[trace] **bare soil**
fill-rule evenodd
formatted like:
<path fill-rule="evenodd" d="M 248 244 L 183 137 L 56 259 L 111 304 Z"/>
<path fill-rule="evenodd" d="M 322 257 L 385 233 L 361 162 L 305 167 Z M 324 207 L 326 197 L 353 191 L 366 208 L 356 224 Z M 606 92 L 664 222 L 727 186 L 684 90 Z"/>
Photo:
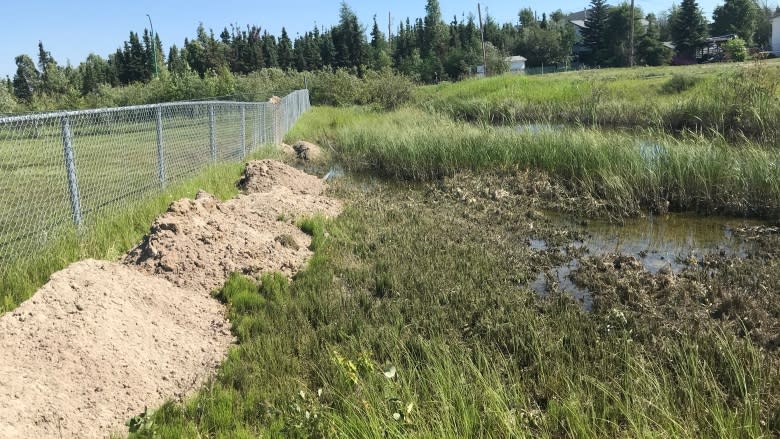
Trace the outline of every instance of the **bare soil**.
<path fill-rule="evenodd" d="M 325 185 L 317 178 L 283 164 L 269 160 L 249 163 L 240 184 L 245 193 L 223 203 L 203 191 L 193 200 L 179 200 L 154 222 L 148 236 L 119 263 L 91 260 L 79 262 L 53 275 L 46 285 L 14 311 L 0 317 L 0 438 L 38 438 L 105 437 L 113 433 L 126 434 L 126 420 L 169 399 L 180 399 L 201 386 L 213 374 L 233 341 L 223 306 L 208 294 L 221 286 L 231 271 L 252 274 L 278 270 L 290 276 L 301 268 L 309 256 L 310 237 L 295 227 L 296 218 L 318 214 L 337 215 L 342 204 L 323 195 Z"/>
<path fill-rule="evenodd" d="M 76 263 L 52 276 L 49 282 L 30 299 L 15 310 L 0 317 L 0 438 L 104 437 L 112 432 L 121 432 L 127 419 L 169 398 L 177 398 L 196 389 L 211 375 L 223 358 L 232 340 L 221 304 L 207 296 L 175 287 L 170 282 L 145 275 L 132 268 L 111 262 L 89 260 Z"/>
<path fill-rule="evenodd" d="M 290 276 L 300 269 L 310 255 L 310 238 L 295 225 L 295 219 L 320 213 L 331 217 L 341 211 L 341 202 L 321 195 L 326 185 L 319 179 L 276 161 L 264 160 L 248 164 L 244 176 L 239 183 L 245 193 L 225 202 L 221 202 L 205 192 L 200 192 L 194 200 L 181 200 L 172 204 L 168 211 L 154 222 L 150 233 L 139 246 L 129 252 L 124 261 L 129 264 L 136 264 L 146 272 L 162 276 L 179 286 L 203 292 L 209 292 L 222 286 L 230 273 L 239 272 L 250 275 L 271 271 L 278 271 Z M 291 240 L 295 245 L 284 244 Z"/>

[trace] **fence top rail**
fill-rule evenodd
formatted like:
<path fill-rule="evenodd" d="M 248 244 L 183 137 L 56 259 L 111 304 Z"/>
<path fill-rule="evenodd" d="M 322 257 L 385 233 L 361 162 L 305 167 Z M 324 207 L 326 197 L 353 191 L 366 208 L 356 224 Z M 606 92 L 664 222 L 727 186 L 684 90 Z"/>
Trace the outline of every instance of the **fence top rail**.
<path fill-rule="evenodd" d="M 257 102 L 221 101 L 178 101 L 164 103 L 140 105 L 117 107 L 102 108 L 81 110 L 69 110 L 40 113 L 35 113 L 13 116 L 8 116 L 0 117 L 0 124 L 48 119 L 75 116 L 96 114 L 115 113 L 128 111 L 143 110 L 171 107 L 183 107 L 201 105 L 228 105 L 232 106 L 251 105 L 271 105 L 271 103 L 263 101 Z M 301 90 L 295 90 L 284 98 L 291 95 Z"/>

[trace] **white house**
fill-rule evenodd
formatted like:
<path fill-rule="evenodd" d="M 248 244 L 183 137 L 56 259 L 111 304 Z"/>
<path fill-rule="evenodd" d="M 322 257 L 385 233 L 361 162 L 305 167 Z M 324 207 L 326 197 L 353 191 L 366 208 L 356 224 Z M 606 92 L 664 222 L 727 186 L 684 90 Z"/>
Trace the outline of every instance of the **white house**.
<path fill-rule="evenodd" d="M 510 73 L 525 73 L 526 63 L 527 59 L 522 56 L 512 56 L 504 58 L 504 61 L 507 65 Z M 476 77 L 480 77 L 480 78 L 485 76 L 485 66 L 481 64 L 476 67 Z"/>
<path fill-rule="evenodd" d="M 775 54 L 780 55 L 780 14 L 774 17 L 772 21 L 772 50 Z"/>
<path fill-rule="evenodd" d="M 505 62 L 509 65 L 509 72 L 514 73 L 520 73 L 524 72 L 527 59 L 522 56 L 513 56 L 505 58 Z"/>

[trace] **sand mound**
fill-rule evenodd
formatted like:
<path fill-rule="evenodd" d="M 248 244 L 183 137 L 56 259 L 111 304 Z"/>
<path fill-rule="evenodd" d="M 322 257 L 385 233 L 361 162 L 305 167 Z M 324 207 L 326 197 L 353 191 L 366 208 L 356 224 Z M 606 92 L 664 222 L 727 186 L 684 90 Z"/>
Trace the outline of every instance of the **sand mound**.
<path fill-rule="evenodd" d="M 76 263 L 52 276 L 49 282 L 29 300 L 0 319 L 0 438 L 83 437 L 105 437 L 113 431 L 121 431 L 127 419 L 172 397 L 177 397 L 199 387 L 221 361 L 232 340 L 222 306 L 211 298 L 178 288 L 165 280 L 153 278 L 116 263 L 89 260 Z"/>
<path fill-rule="evenodd" d="M 286 188 L 297 194 L 307 194 L 318 195 L 322 194 L 327 185 L 320 179 L 280 162 L 272 160 L 261 160 L 251 162 L 247 164 L 244 174 L 239 182 L 239 187 L 247 194 L 262 192 L 270 192 L 273 188 L 280 187 Z"/>
<path fill-rule="evenodd" d="M 265 160 L 249 163 L 240 184 L 247 193 L 225 202 L 220 202 L 207 193 L 200 192 L 195 200 L 181 200 L 173 203 L 167 213 L 158 218 L 153 225 L 150 233 L 140 245 L 129 253 L 124 262 L 138 265 L 147 272 L 162 276 L 179 286 L 207 292 L 222 286 L 230 272 L 240 272 L 251 275 L 262 272 L 277 271 L 290 275 L 299 270 L 310 255 L 310 237 L 302 232 L 294 223 L 294 219 L 319 213 L 329 216 L 337 215 L 342 208 L 339 201 L 320 195 L 326 187 L 321 180 L 277 161 Z"/>
<path fill-rule="evenodd" d="M 81 261 L 58 273 L 30 299 L 14 311 L 0 317 L 0 438 L 59 437 L 104 437 L 113 432 L 126 433 L 125 420 L 170 398 L 178 398 L 198 388 L 205 378 L 212 375 L 233 339 L 223 315 L 225 308 L 207 294 L 222 285 L 230 272 L 238 271 L 250 274 L 276 270 L 291 275 L 302 267 L 309 255 L 310 238 L 294 226 L 294 218 L 316 214 L 335 215 L 342 209 L 339 201 L 321 195 L 326 186 L 317 178 L 272 160 L 249 163 L 242 182 L 246 193 L 224 203 L 201 191 L 194 200 L 179 200 L 154 222 L 147 238 L 124 258 L 124 265 L 95 261 Z"/>

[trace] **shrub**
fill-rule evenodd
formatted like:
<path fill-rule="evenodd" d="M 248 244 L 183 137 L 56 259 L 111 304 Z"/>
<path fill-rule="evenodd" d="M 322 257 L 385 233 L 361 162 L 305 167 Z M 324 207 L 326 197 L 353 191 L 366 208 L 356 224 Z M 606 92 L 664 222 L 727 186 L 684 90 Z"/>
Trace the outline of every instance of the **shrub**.
<path fill-rule="evenodd" d="M 662 92 L 669 94 L 676 94 L 687 90 L 695 86 L 699 82 L 699 78 L 688 74 L 675 74 L 672 78 L 662 85 Z"/>
<path fill-rule="evenodd" d="M 387 68 L 380 71 L 368 71 L 365 75 L 363 82 L 363 94 L 364 104 L 373 105 L 389 110 L 398 108 L 411 100 L 413 91 L 414 85 L 410 79 L 402 75 L 394 73 L 391 69 Z"/>
<path fill-rule="evenodd" d="M 740 38 L 735 38 L 724 43 L 723 48 L 729 60 L 740 62 L 745 61 L 747 55 L 747 51 L 745 41 Z"/>

